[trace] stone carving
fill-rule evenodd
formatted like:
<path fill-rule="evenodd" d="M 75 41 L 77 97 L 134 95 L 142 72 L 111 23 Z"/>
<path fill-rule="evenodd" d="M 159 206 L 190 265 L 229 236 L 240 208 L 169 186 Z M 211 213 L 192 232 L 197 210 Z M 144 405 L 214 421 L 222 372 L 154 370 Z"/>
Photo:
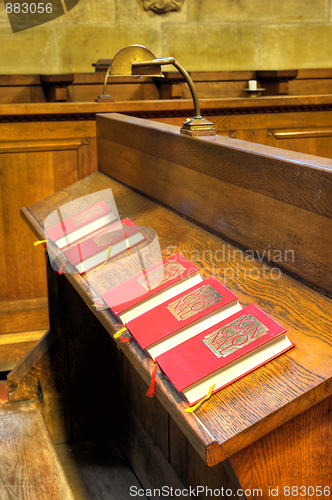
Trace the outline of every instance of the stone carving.
<path fill-rule="evenodd" d="M 157 14 L 163 14 L 172 11 L 179 11 L 184 1 L 185 0 L 142 0 L 143 4 L 143 7 L 145 11 L 151 10 Z"/>

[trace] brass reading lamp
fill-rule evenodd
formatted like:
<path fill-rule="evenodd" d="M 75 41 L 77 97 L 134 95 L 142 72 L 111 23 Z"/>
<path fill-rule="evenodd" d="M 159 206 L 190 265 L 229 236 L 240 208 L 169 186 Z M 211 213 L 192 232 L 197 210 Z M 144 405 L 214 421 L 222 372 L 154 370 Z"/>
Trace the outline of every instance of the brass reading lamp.
<path fill-rule="evenodd" d="M 195 111 L 194 117 L 185 121 L 180 130 L 181 133 L 193 136 L 211 136 L 216 134 L 213 123 L 201 117 L 198 96 L 192 80 L 190 76 L 184 68 L 172 57 L 167 57 L 157 58 L 150 50 L 143 46 L 139 45 L 132 45 L 119 50 L 114 57 L 105 76 L 103 94 L 96 99 L 97 102 L 110 101 L 115 101 L 107 92 L 107 81 L 109 77 L 129 76 L 140 77 L 148 76 L 149 77 L 163 77 L 161 66 L 171 64 L 182 74 L 188 85 L 193 99 Z"/>

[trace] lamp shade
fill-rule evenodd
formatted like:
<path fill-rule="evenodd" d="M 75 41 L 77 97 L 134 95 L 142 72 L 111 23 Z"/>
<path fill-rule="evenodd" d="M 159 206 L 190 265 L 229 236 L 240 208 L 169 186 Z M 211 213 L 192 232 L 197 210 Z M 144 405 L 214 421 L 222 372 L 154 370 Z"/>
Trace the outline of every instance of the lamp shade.
<path fill-rule="evenodd" d="M 110 76 L 133 76 L 132 63 L 134 62 L 155 60 L 156 58 L 152 51 L 141 45 L 131 45 L 119 50 L 115 55 L 112 62 L 109 73 Z M 140 76 L 149 76 L 162 77 L 161 65 L 154 65 L 150 66 L 143 66 Z"/>

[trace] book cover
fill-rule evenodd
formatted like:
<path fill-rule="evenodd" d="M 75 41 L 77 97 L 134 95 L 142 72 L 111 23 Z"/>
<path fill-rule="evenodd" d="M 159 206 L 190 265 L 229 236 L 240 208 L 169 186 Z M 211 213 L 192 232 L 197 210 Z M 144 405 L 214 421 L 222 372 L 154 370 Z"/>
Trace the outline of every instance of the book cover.
<path fill-rule="evenodd" d="M 156 361 L 165 375 L 176 389 L 191 406 L 207 394 L 211 385 L 216 384 L 213 392 L 217 391 L 274 358 L 294 346 L 285 334 L 286 330 L 279 324 L 255 305 L 250 305 L 226 319 L 166 352 L 156 357 Z"/>
<path fill-rule="evenodd" d="M 215 278 L 211 277 L 206 279 L 182 293 L 157 306 L 127 323 L 127 327 L 139 344 L 153 359 L 162 352 L 187 339 L 237 311 L 242 308 L 237 301 L 237 296 Z"/>
<path fill-rule="evenodd" d="M 197 267 L 187 259 L 178 253 L 153 266 L 119 285 L 100 295 L 116 317 L 125 323 L 168 299 L 189 288 L 202 280 Z"/>
<path fill-rule="evenodd" d="M 117 218 L 112 211 L 104 201 L 101 201 L 78 213 L 73 216 L 62 221 L 46 230 L 48 237 L 61 249 L 88 235 L 94 231 L 99 229 L 110 223 L 114 222 Z"/>
<path fill-rule="evenodd" d="M 111 258 L 139 243 L 145 240 L 145 236 L 140 233 L 139 227 L 134 224 L 129 218 L 125 218 L 121 222 L 117 223 L 93 236 L 65 250 L 64 253 L 70 263 L 81 273 L 86 272 L 104 261 L 107 257 Z M 108 254 L 110 248 L 110 253 Z"/>

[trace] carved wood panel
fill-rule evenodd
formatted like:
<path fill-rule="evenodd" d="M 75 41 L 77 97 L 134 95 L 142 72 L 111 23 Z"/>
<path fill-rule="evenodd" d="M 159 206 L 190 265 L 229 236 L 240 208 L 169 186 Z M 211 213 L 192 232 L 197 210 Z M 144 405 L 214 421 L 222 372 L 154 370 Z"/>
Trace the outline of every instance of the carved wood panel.
<path fill-rule="evenodd" d="M 47 296 L 43 248 L 33 246 L 34 238 L 20 216 L 20 209 L 22 205 L 36 202 L 91 174 L 91 168 L 96 169 L 96 139 L 73 138 L 75 139 L 58 139 L 15 141 L 0 142 L 0 264 L 3 271 L 0 275 L 0 298 L 1 310 L 0 333 L 6 333 L 46 328 L 48 324 L 46 295 Z"/>

